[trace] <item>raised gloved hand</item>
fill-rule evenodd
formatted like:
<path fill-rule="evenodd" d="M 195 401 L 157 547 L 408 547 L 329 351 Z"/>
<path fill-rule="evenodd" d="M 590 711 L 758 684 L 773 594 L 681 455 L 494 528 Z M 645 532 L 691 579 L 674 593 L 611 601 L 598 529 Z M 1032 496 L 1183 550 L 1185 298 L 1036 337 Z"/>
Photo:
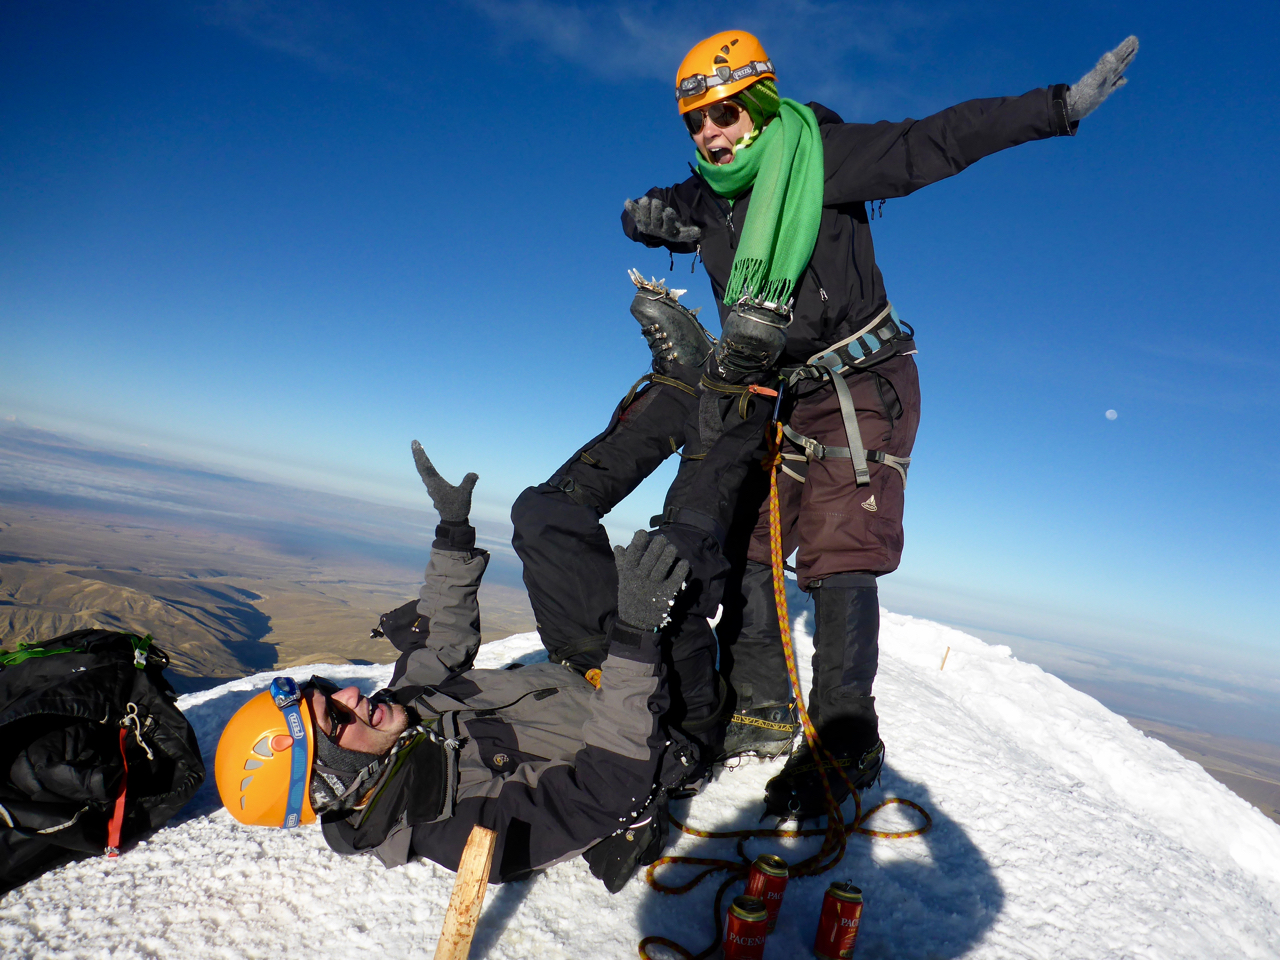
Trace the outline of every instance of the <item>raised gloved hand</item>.
<path fill-rule="evenodd" d="M 1068 120 L 1074 123 L 1091 113 L 1115 90 L 1127 82 L 1123 74 L 1136 55 L 1139 44 L 1137 37 L 1131 35 L 1113 50 L 1103 55 L 1095 67 L 1067 91 L 1066 98 Z"/>
<path fill-rule="evenodd" d="M 697 242 L 701 237 L 701 231 L 699 227 L 680 223 L 677 212 L 658 199 L 645 196 L 635 200 L 625 200 L 624 207 L 632 216 L 640 233 L 667 242 Z"/>
<path fill-rule="evenodd" d="M 455 522 L 462 522 L 468 519 L 473 489 L 479 476 L 473 472 L 467 473 L 459 485 L 455 486 L 444 480 L 436 470 L 418 440 L 413 440 L 411 447 L 417 470 L 442 521 Z"/>
<path fill-rule="evenodd" d="M 642 630 L 656 630 L 668 622 L 675 597 L 683 587 L 690 568 L 689 563 L 678 558 L 676 547 L 661 535 L 650 536 L 646 531 L 637 531 L 628 548 L 614 547 L 619 582 L 618 593 L 618 615 L 620 620 Z"/>

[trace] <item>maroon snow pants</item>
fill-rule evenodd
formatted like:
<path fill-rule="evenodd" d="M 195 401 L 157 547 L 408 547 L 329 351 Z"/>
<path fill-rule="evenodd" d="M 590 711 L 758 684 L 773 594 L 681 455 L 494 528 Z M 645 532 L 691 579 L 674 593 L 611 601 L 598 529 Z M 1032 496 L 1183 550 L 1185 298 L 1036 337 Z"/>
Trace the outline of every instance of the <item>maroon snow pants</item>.
<path fill-rule="evenodd" d="M 810 582 L 842 572 L 890 573 L 898 567 L 903 547 L 904 484 L 897 470 L 886 464 L 870 462 L 870 485 L 857 487 L 850 459 L 828 458 L 810 461 L 804 483 L 780 471 L 778 479 L 783 555 L 788 557 L 798 546 L 797 571 L 800 588 L 807 589 Z M 912 355 L 894 357 L 847 379 L 865 448 L 901 457 L 910 457 L 919 422 L 920 398 L 917 369 Z M 789 418 L 791 429 L 824 445 L 848 446 L 838 399 L 833 387 L 828 383 L 812 394 L 799 398 Z M 761 505 L 748 550 L 750 560 L 770 565 L 768 499 Z M 784 439 L 787 449 L 797 449 Z"/>

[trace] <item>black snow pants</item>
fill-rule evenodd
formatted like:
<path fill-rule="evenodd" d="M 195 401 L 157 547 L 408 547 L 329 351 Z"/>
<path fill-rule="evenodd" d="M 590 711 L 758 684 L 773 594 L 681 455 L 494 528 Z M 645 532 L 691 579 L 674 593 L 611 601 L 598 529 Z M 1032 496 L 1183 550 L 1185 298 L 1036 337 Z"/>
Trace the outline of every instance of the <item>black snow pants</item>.
<path fill-rule="evenodd" d="M 688 711 L 687 730 L 705 716 L 712 724 L 720 711 L 715 639 L 705 621 L 724 599 L 724 613 L 719 627 L 720 663 L 737 710 L 786 702 L 791 696 L 780 640 L 767 555 L 767 473 L 758 469 L 771 405 L 762 398 L 707 397 L 692 371 L 682 370 L 679 383 L 657 382 L 619 406 L 606 430 L 586 445 L 545 484 L 524 491 L 513 510 L 514 545 L 525 565 L 525 580 L 543 637 L 551 653 L 585 671 L 603 660 L 602 640 L 614 610 L 617 580 L 601 518 L 675 450 L 683 446 L 681 469 L 669 492 L 659 527 L 694 567 L 673 629 L 673 700 Z M 809 700 L 814 720 L 855 722 L 859 740 L 873 737 L 877 727 L 872 688 L 878 665 L 878 602 L 876 576 L 895 568 L 901 551 L 902 483 L 891 467 L 875 463 L 871 490 L 854 485 L 848 461 L 814 462 L 807 485 L 780 477 L 784 554 L 800 546 L 801 585 L 816 599 L 814 685 Z M 865 445 L 903 457 L 910 454 L 920 409 L 913 359 L 900 356 L 849 380 Z M 790 421 L 826 444 L 843 445 L 838 407 L 829 388 L 783 407 Z"/>
<path fill-rule="evenodd" d="M 700 371 L 679 366 L 672 377 L 656 377 L 643 391 L 629 395 L 616 409 L 606 430 L 583 447 L 545 483 L 524 490 L 512 509 L 513 545 L 523 563 L 524 577 L 541 635 L 552 657 L 585 672 L 600 665 L 605 656 L 604 639 L 616 611 L 617 578 L 612 549 L 600 519 L 671 455 L 683 447 L 681 468 L 668 494 L 659 529 L 691 564 L 691 573 L 673 611 L 668 652 L 673 707 L 667 721 L 695 736 L 712 731 L 721 716 L 726 698 L 716 670 L 716 638 L 707 620 L 719 607 L 730 565 L 725 558 L 725 541 L 746 475 L 759 471 L 764 430 L 771 404 L 754 398 L 741 405 L 736 398 L 712 399 L 719 421 L 715 431 L 699 431 Z"/>

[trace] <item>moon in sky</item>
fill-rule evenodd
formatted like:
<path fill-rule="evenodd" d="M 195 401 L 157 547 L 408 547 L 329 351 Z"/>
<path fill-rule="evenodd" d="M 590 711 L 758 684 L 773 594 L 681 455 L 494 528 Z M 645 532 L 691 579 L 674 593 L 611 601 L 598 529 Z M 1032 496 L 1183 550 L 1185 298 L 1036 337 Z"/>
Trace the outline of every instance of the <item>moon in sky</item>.
<path fill-rule="evenodd" d="M 1106 418 L 1113 421 L 1117 419 L 1118 415 L 1117 411 L 1113 409 L 1108 409 L 1105 413 Z"/>

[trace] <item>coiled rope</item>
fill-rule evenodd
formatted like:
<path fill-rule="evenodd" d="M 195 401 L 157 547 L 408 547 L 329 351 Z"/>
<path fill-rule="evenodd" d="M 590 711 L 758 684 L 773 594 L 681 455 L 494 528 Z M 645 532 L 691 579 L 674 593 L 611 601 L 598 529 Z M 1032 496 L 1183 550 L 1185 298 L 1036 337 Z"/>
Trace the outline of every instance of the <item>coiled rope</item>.
<path fill-rule="evenodd" d="M 661 944 L 685 960 L 703 960 L 719 948 L 723 929 L 722 900 L 729 887 L 748 876 L 752 860 L 745 852 L 746 840 L 762 838 L 794 838 L 824 836 L 820 851 L 788 868 L 789 877 L 814 876 L 834 868 L 844 857 L 848 837 L 854 833 L 888 840 L 920 836 L 933 825 L 929 813 L 918 804 L 906 798 L 888 798 L 864 812 L 858 795 L 842 768 L 823 745 L 807 711 L 797 668 L 786 597 L 777 472 L 782 459 L 782 423 L 775 420 L 768 453 L 761 467 L 770 473 L 769 518 L 772 573 L 779 626 L 792 691 L 806 739 L 816 761 L 827 809 L 827 827 L 804 830 L 756 829 L 711 832 L 692 828 L 668 814 L 670 822 L 686 834 L 705 839 L 736 839 L 737 860 L 675 856 L 662 856 L 646 869 L 645 879 L 652 889 L 662 894 L 679 895 L 689 892 L 709 876 L 722 872 L 728 874 L 716 892 L 713 909 L 715 933 L 709 946 L 695 954 L 677 942 L 659 935 L 642 938 L 637 949 L 642 960 L 652 960 L 647 947 Z M 890 832 L 870 829 L 863 825 L 878 812 L 892 805 L 903 805 L 920 813 L 924 823 L 916 829 Z M 827 769 L 833 769 L 846 781 L 855 802 L 855 817 L 847 824 L 831 788 Z M 656 870 L 670 863 L 705 867 L 685 883 L 670 886 L 656 879 Z"/>

